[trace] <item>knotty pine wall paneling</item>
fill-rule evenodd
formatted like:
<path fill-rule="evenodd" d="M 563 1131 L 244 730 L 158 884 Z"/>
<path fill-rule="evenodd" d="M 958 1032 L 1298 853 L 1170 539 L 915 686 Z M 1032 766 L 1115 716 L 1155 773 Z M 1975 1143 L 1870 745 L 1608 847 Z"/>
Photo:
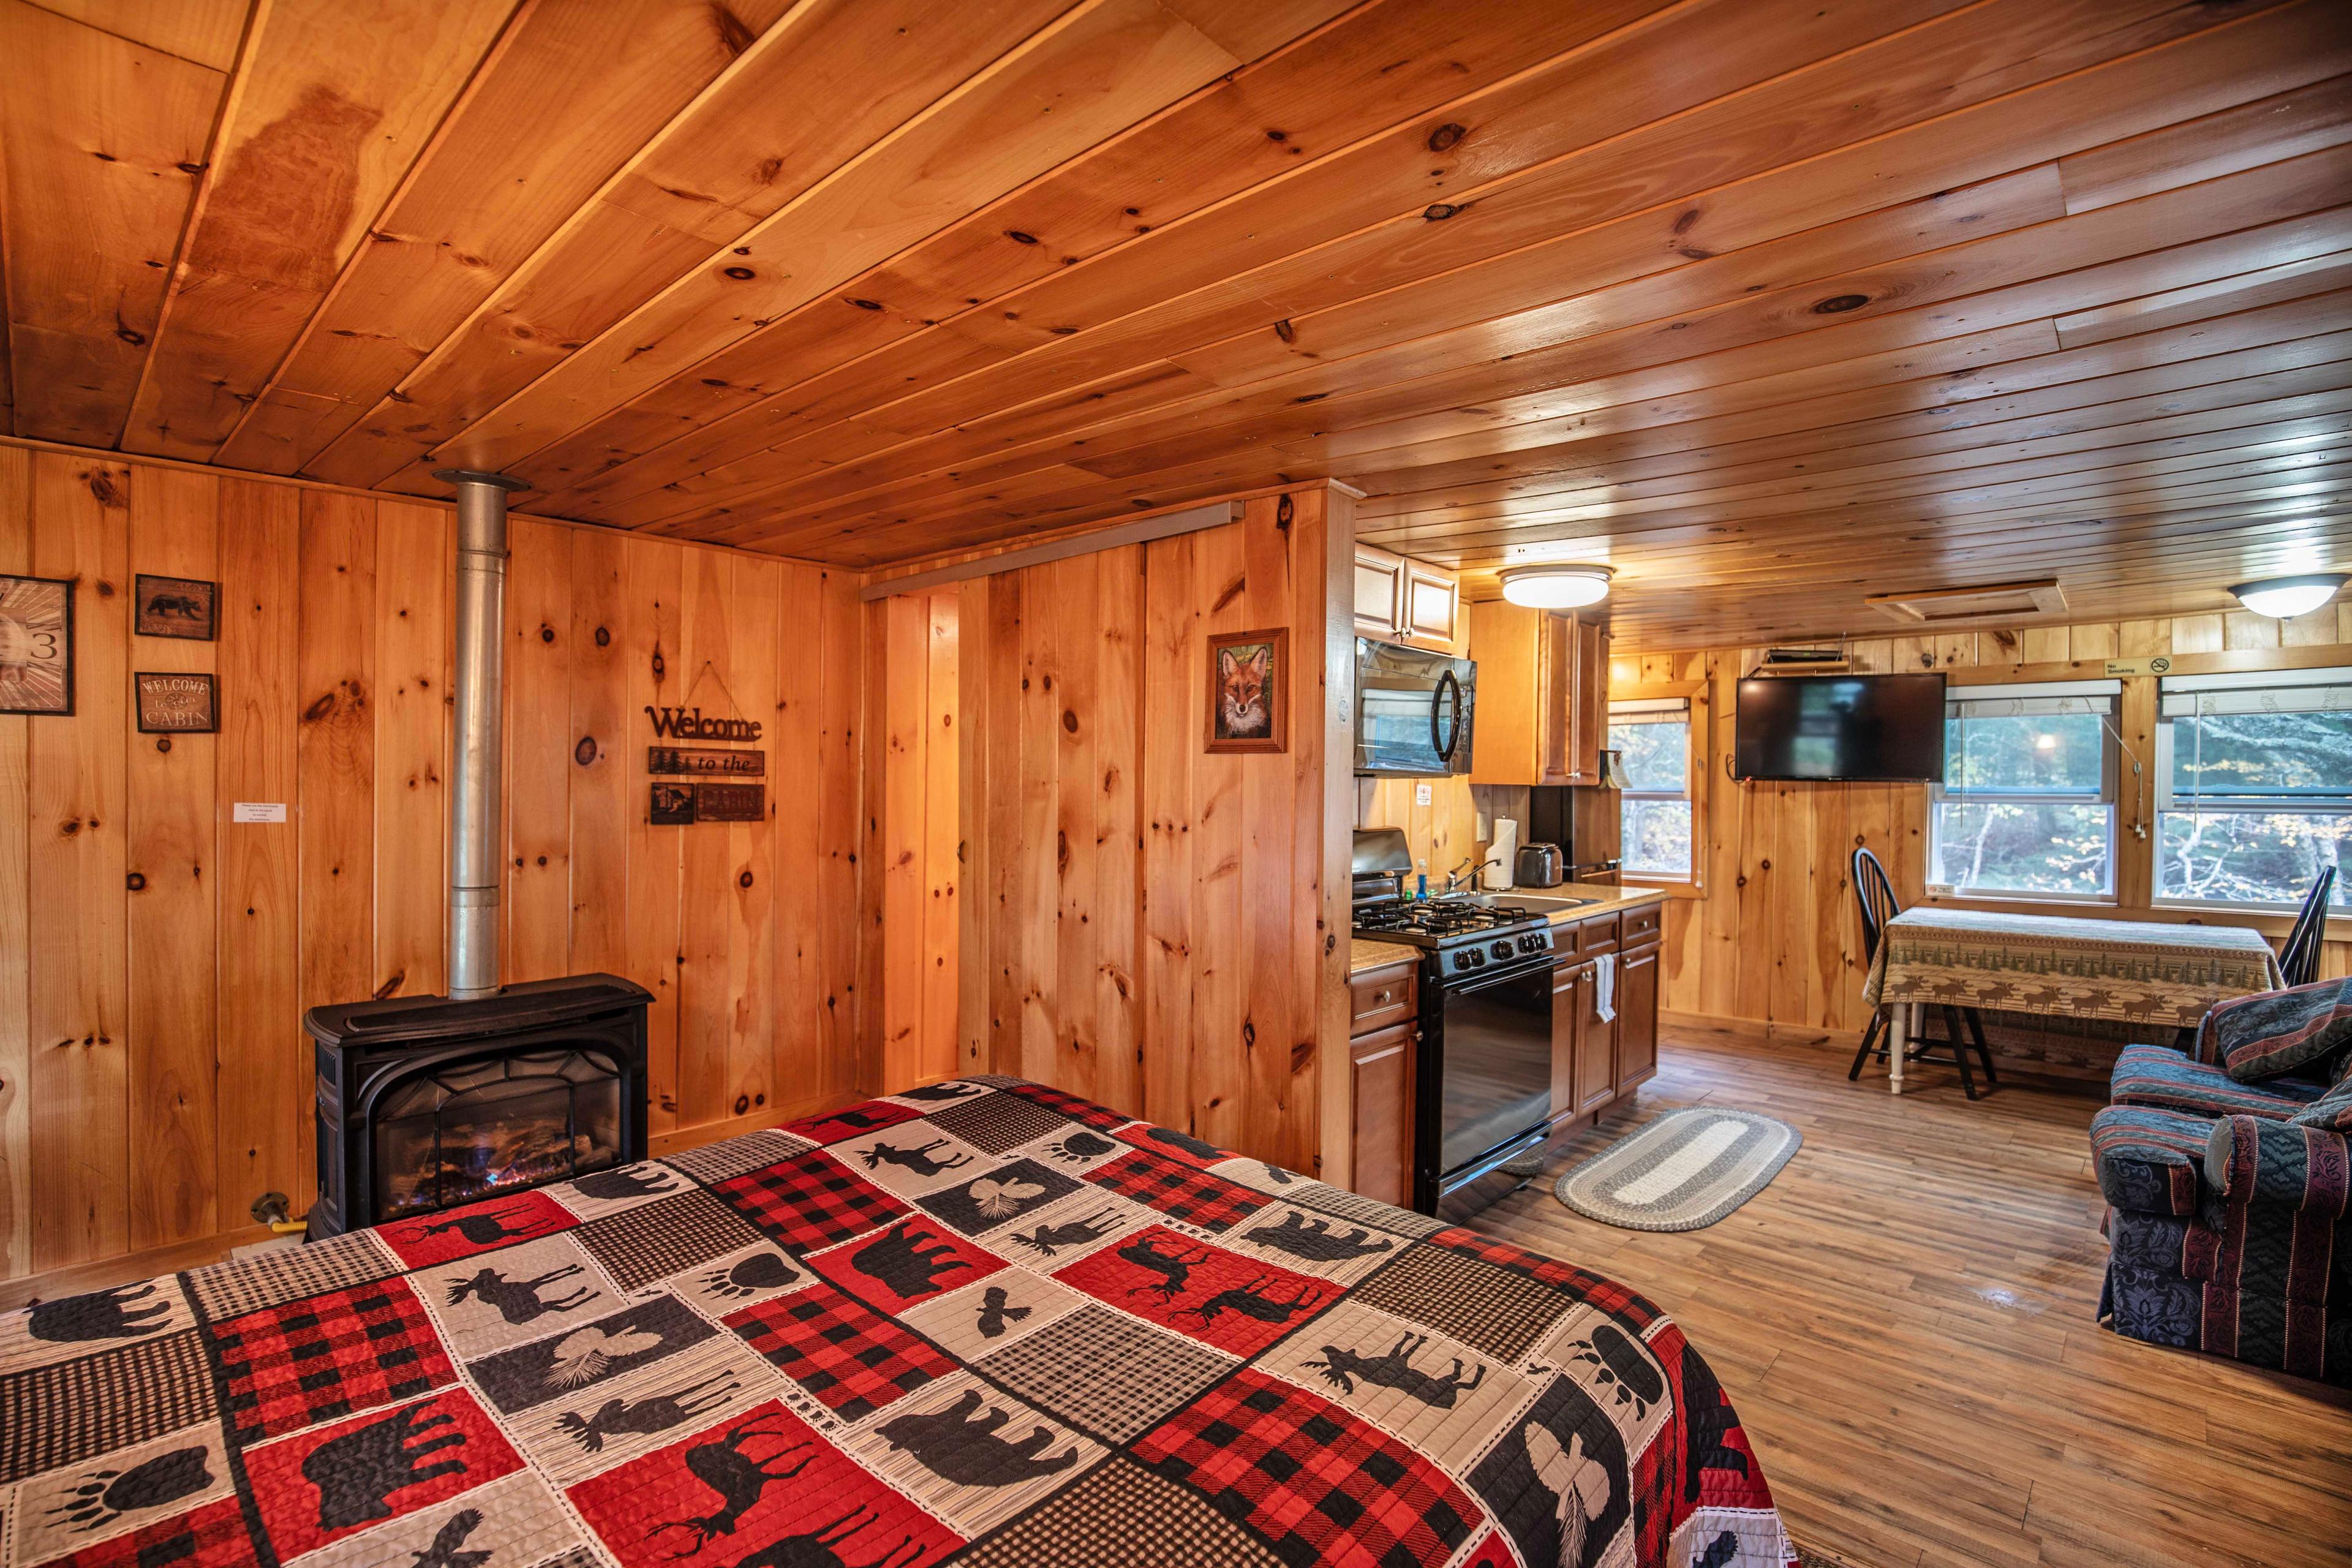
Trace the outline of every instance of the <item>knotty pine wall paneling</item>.
<path fill-rule="evenodd" d="M 215 842 L 219 911 L 215 1046 L 219 1122 L 216 1221 L 225 1229 L 244 1222 L 239 1198 L 268 1192 L 305 1193 L 315 1171 L 312 1078 L 297 1045 L 279 1040 L 275 1033 L 301 1012 L 299 829 L 282 826 L 219 831 Z M 303 491 L 286 485 L 225 478 L 221 482 L 220 605 L 216 813 L 236 802 L 293 802 L 298 798 L 302 702 L 298 686 Z"/>
<path fill-rule="evenodd" d="M 1866 846 L 1879 857 L 1906 905 L 1924 900 L 1927 877 L 1928 800 L 1924 785 L 1737 783 L 1724 772 L 1733 744 L 1737 680 L 1760 660 L 1761 648 L 1623 653 L 1612 661 L 1612 682 L 1620 687 L 1670 680 L 1708 680 L 1712 731 L 1706 760 L 1714 779 L 1702 843 L 1706 884 L 1702 897 L 1669 899 L 1664 910 L 1661 1005 L 1672 1012 L 1762 1025 L 1810 1037 L 1856 1037 L 1869 1017 L 1860 1000 L 1864 966 L 1850 877 L 1853 849 Z M 2260 657 L 2268 650 L 2341 647 L 2352 664 L 2352 605 L 2337 605 L 2287 622 L 2238 613 L 1849 640 L 1844 645 L 1855 668 L 1868 672 L 2077 663 L 2091 677 L 2106 658 L 2232 652 Z M 2023 1026 L 1996 1030 L 1995 1049 L 2054 1073 L 2099 1076 L 2112 1060 L 2115 1045 Z M 2249 918 L 2226 913 L 2152 910 L 2146 857 L 2120 856 L 2117 907 L 2115 915 L 2237 923 Z M 2126 679 L 2118 726 L 2149 767 L 2154 765 L 2154 680 Z M 2352 940 L 2324 944 L 2322 973 L 2352 973 Z M 2121 830 L 2127 833 L 2133 808 L 2127 771 L 2123 784 Z M 2146 809 L 2154 833 L 2155 781 L 2149 774 Z M 2284 930 L 2284 920 L 2253 920 Z"/>
<path fill-rule="evenodd" d="M 1345 579 L 1328 562 L 1352 549 L 1352 523 L 1322 486 L 1249 501 L 1239 522 L 1014 569 L 881 602 L 890 710 L 886 818 L 885 1085 L 966 1069 L 1017 1073 L 1297 1169 L 1318 1167 L 1328 994 L 1343 991 L 1344 932 L 1329 901 L 1333 852 L 1353 824 L 1346 777 L 1331 789 L 1332 710 L 1325 662 L 1333 614 L 1346 617 Z M 1279 754 L 1204 753 L 1208 635 L 1275 626 L 1289 630 L 1289 751 Z M 966 890 L 953 921 L 940 919 L 956 872 Z M 1331 1040 L 1345 1050 L 1344 997 Z"/>
<path fill-rule="evenodd" d="M 447 507 L 58 449 L 0 444 L 0 569 L 76 578 L 76 714 L 67 719 L 0 715 L 0 1301 L 20 1301 L 55 1269 L 135 1278 L 250 1233 L 249 1205 L 266 1190 L 308 1206 L 315 1163 L 307 1005 L 443 988 L 454 558 Z M 856 932 L 868 905 L 857 841 L 866 760 L 857 577 L 811 566 L 517 517 L 509 528 L 502 941 L 509 981 L 610 969 L 653 989 L 652 1121 L 660 1147 L 701 1142 L 845 1099 L 871 1080 Z M 646 824 L 647 705 L 692 704 L 763 723 L 772 820 L 658 828 Z M 219 732 L 162 738 L 137 733 L 130 678 L 135 670 L 211 670 L 219 680 Z M 218 583 L 217 641 L 142 638 L 131 634 L 131 576 L 141 571 Z M 285 824 L 232 823 L 236 802 L 284 803 Z M 952 973 L 930 1016 L 954 1018 Z M 956 849 L 951 786 L 941 852 Z"/>
<path fill-rule="evenodd" d="M 139 734 L 134 711 L 126 731 L 129 998 L 126 1073 L 130 1140 L 129 1246 L 138 1250 L 218 1229 L 214 1030 L 216 1021 L 215 824 L 217 734 Z M 131 572 L 208 580 L 217 578 L 219 483 L 206 476 L 142 466 L 131 470 L 130 554 Z M 140 637 L 130 645 L 134 670 L 216 673 L 216 642 Z"/>

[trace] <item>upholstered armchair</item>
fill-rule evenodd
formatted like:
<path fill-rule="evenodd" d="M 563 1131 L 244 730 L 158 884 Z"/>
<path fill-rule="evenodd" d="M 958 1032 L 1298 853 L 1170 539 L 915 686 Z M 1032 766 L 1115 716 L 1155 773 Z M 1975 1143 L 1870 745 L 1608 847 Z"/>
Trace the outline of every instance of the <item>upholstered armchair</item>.
<path fill-rule="evenodd" d="M 2343 1068 L 2352 1039 L 2352 982 L 2326 982 L 2225 1005 L 2206 1020 L 2198 1061 L 2163 1047 L 2131 1046 L 2120 1057 L 2111 1086 L 2111 1103 L 2091 1123 L 2095 1166 L 2106 1204 L 2111 1256 L 2099 1316 L 2118 1332 L 2150 1342 L 2200 1350 L 2338 1384 L 2352 1384 L 2352 1077 Z"/>
<path fill-rule="evenodd" d="M 2344 1133 L 2240 1114 L 2211 1121 L 2169 1112 L 2112 1106 L 2094 1121 L 2093 1134 L 2112 1251 L 2100 1316 L 2118 1332 L 2147 1342 L 2210 1352 L 2337 1384 L 2352 1384 L 2352 1224 L 2346 1220 L 2352 1162 Z"/>

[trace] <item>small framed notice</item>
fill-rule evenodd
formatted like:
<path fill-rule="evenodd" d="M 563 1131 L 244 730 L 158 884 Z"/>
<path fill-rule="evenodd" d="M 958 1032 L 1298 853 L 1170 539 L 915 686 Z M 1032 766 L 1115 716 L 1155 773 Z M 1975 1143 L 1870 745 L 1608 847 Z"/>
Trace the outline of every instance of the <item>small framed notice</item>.
<path fill-rule="evenodd" d="M 232 822 L 239 824 L 284 824 L 288 819 L 288 805 L 284 803 L 257 802 L 235 802 L 232 806 Z"/>

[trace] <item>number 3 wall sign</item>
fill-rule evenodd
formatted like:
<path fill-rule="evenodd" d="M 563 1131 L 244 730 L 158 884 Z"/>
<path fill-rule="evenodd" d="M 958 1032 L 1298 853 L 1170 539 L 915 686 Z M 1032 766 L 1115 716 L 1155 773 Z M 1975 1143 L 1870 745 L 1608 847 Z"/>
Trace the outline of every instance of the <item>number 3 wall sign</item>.
<path fill-rule="evenodd" d="M 73 582 L 0 574 L 0 712 L 69 716 L 73 711 Z"/>

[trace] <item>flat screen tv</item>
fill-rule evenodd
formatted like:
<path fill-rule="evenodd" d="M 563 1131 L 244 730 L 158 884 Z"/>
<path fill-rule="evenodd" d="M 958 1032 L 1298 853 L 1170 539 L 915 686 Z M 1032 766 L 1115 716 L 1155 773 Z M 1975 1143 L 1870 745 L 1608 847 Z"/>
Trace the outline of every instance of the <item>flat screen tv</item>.
<path fill-rule="evenodd" d="M 1738 685 L 1734 773 L 1739 778 L 1780 781 L 1943 782 L 1945 677 L 1940 673 L 1917 674 L 1792 676 L 1743 679 Z"/>

